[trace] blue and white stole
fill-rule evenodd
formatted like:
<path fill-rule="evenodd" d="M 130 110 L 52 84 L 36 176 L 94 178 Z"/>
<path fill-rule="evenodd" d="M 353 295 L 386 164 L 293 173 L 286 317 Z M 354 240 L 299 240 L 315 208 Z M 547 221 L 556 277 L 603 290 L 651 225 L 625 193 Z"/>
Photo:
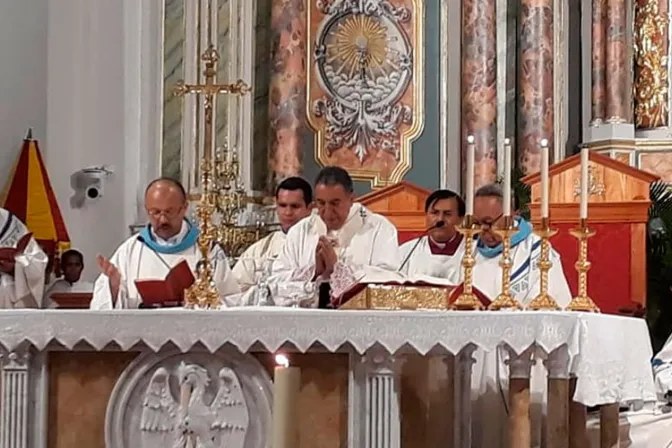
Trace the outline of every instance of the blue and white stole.
<path fill-rule="evenodd" d="M 536 264 L 536 262 L 540 255 L 539 248 L 542 240 L 534 242 L 526 259 L 511 275 L 511 290 L 514 295 L 523 293 L 529 290 L 529 275 L 530 271 Z M 518 232 L 511 237 L 511 247 L 513 251 L 517 246 L 528 238 L 532 233 L 532 225 L 522 217 L 515 217 L 514 226 L 518 227 Z M 480 254 L 486 258 L 494 258 L 498 256 L 502 253 L 502 243 L 492 248 L 488 247 L 479 239 L 477 242 L 476 249 Z"/>

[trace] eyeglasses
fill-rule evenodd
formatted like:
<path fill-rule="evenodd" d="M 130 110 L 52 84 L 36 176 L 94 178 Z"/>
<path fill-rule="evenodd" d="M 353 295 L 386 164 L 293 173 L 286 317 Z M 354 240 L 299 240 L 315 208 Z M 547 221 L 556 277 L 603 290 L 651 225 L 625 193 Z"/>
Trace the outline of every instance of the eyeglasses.
<path fill-rule="evenodd" d="M 487 231 L 493 228 L 498 221 L 503 217 L 503 213 L 502 213 L 492 220 L 481 222 L 476 221 L 473 223 L 477 226 L 480 226 L 483 231 Z"/>
<path fill-rule="evenodd" d="M 148 210 L 147 212 L 150 217 L 154 219 L 158 219 L 162 217 L 162 216 L 169 220 L 174 218 L 178 216 L 180 212 L 180 210 L 159 210 L 151 209 L 153 210 Z"/>

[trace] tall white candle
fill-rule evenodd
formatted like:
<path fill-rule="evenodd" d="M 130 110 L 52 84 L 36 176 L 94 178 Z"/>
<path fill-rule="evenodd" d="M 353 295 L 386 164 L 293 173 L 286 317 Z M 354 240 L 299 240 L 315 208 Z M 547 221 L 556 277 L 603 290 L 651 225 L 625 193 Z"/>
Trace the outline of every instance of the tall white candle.
<path fill-rule="evenodd" d="M 275 358 L 277 366 L 274 371 L 273 421 L 272 438 L 272 448 L 293 448 L 298 446 L 298 401 L 300 386 L 300 369 L 296 367 L 290 367 L 288 358 L 284 355 L 278 354 Z"/>
<path fill-rule="evenodd" d="M 475 146 L 474 144 L 475 140 L 473 135 L 468 135 L 467 140 L 466 170 L 465 174 L 466 178 L 465 188 L 466 200 L 466 215 L 473 215 L 474 189 L 474 176 L 475 154 Z"/>
<path fill-rule="evenodd" d="M 585 147 L 581 151 L 581 165 L 580 167 L 581 171 L 580 184 L 581 188 L 580 199 L 580 219 L 588 219 L 588 189 L 589 179 L 588 175 L 589 159 L 589 148 Z"/>
<path fill-rule="evenodd" d="M 503 216 L 511 216 L 511 203 L 512 205 L 511 194 L 512 189 L 511 185 L 512 163 L 512 150 L 509 138 L 504 139 L 504 175 L 503 208 Z"/>
<path fill-rule="evenodd" d="M 549 218 L 549 187 L 550 189 L 549 180 L 549 154 L 548 139 L 542 139 L 540 143 L 541 149 L 541 218 Z"/>

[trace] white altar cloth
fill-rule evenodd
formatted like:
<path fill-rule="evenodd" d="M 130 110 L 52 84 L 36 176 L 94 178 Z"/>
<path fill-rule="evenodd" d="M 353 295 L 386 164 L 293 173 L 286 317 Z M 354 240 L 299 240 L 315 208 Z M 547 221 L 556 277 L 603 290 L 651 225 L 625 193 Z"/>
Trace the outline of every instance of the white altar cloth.
<path fill-rule="evenodd" d="M 519 354 L 533 344 L 549 353 L 566 343 L 570 357 L 570 372 L 578 378 L 574 400 L 589 406 L 638 400 L 652 401 L 656 398 L 650 362 L 653 355 L 645 320 L 611 315 L 567 312 L 484 311 L 478 312 L 416 311 L 341 311 L 286 308 L 231 308 L 218 311 L 199 311 L 175 309 L 157 310 L 82 311 L 76 310 L 0 310 L 0 348 L 10 352 L 27 343 L 42 351 L 55 342 L 70 350 L 81 341 L 100 351 L 113 342 L 125 351 L 140 344 L 156 352 L 170 342 L 184 352 L 199 343 L 212 353 L 228 343 L 235 346 L 244 353 L 257 344 L 261 344 L 271 353 L 288 343 L 305 353 L 318 343 L 333 353 L 348 345 L 361 355 L 378 344 L 392 353 L 410 346 L 422 356 L 438 346 L 455 355 L 471 343 L 489 352 L 501 344 L 507 344 Z"/>

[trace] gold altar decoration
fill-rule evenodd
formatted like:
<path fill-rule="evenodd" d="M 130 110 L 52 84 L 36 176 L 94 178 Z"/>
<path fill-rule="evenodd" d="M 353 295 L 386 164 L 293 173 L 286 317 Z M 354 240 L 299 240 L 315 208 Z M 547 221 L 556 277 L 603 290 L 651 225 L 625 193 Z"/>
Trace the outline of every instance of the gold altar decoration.
<path fill-rule="evenodd" d="M 526 309 L 535 310 L 561 310 L 557 303 L 548 292 L 548 278 L 549 272 L 553 264 L 550 258 L 550 238 L 557 234 L 557 230 L 551 228 L 549 218 L 542 218 L 540 227 L 534 229 L 535 234 L 541 238 L 540 257 L 538 261 L 538 265 L 540 273 L 540 285 L 539 294 L 527 305 Z"/>
<path fill-rule="evenodd" d="M 307 75 L 307 121 L 315 133 L 315 159 L 320 166 L 335 165 L 345 168 L 355 180 L 370 181 L 374 188 L 398 183 L 412 166 L 411 144 L 421 134 L 424 124 L 424 0 L 367 1 L 363 11 L 362 2 L 307 2 L 308 52 L 311 58 Z"/>
<path fill-rule="evenodd" d="M 475 260 L 473 248 L 474 238 L 480 232 L 481 228 L 473 224 L 473 215 L 466 215 L 461 225 L 457 227 L 458 232 L 464 236 L 465 244 L 465 254 L 462 259 L 463 277 L 463 289 L 461 293 L 450 306 L 450 309 L 457 310 L 483 310 L 483 305 L 473 291 L 473 268 L 475 264 Z"/>
<path fill-rule="evenodd" d="M 215 181 L 218 174 L 213 163 L 213 156 L 215 143 L 213 139 L 213 109 L 216 97 L 221 94 L 242 95 L 249 93 L 252 89 L 241 80 L 231 84 L 216 84 L 217 64 L 220 58 L 212 39 L 212 26 L 207 26 L 208 45 L 201 57 L 204 65 L 203 77 L 206 81 L 202 84 L 187 84 L 182 80 L 177 83 L 172 90 L 174 94 L 181 97 L 190 94 L 198 94 L 203 103 L 204 113 L 204 135 L 202 152 L 203 158 L 200 164 L 201 191 L 196 213 L 200 233 L 198 241 L 198 246 L 201 256 L 197 269 L 196 282 L 184 293 L 184 304 L 186 308 L 215 309 L 220 306 L 219 294 L 213 280 L 213 267 L 210 258 L 210 253 L 218 238 L 217 228 L 213 220 L 213 216 L 221 206 Z M 212 17 L 212 1 L 208 6 L 208 17 Z"/>
<path fill-rule="evenodd" d="M 511 237 L 519 230 L 513 226 L 513 220 L 511 216 L 505 216 L 503 220 L 503 226 L 499 229 L 494 229 L 495 232 L 502 237 L 502 253 L 499 264 L 502 270 L 502 291 L 488 307 L 489 310 L 514 309 L 522 309 L 522 307 L 511 292 L 511 270 L 513 263 L 511 252 Z"/>
<path fill-rule="evenodd" d="M 633 87 L 635 100 L 635 123 L 637 128 L 650 129 L 668 126 L 669 111 L 668 100 L 669 93 L 668 74 L 668 33 L 669 19 L 666 14 L 661 13 L 658 0 L 635 1 L 634 51 L 635 55 L 635 78 Z"/>
<path fill-rule="evenodd" d="M 453 288 L 422 286 L 386 285 L 378 284 L 369 284 L 338 309 L 365 310 L 449 310 L 449 297 Z"/>
<path fill-rule="evenodd" d="M 567 307 L 567 311 L 601 312 L 600 310 L 588 295 L 587 290 L 587 273 L 592 264 L 588 261 L 588 239 L 597 233 L 588 227 L 586 220 L 582 219 L 578 228 L 571 230 L 570 233 L 579 240 L 579 255 L 575 267 L 579 275 L 577 296 L 573 298 Z"/>

